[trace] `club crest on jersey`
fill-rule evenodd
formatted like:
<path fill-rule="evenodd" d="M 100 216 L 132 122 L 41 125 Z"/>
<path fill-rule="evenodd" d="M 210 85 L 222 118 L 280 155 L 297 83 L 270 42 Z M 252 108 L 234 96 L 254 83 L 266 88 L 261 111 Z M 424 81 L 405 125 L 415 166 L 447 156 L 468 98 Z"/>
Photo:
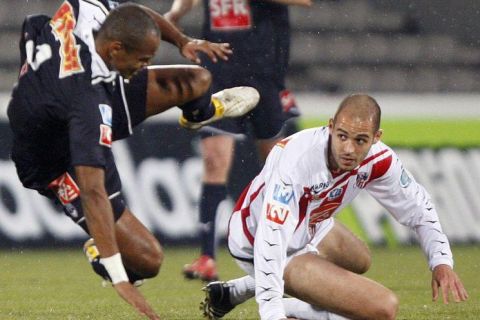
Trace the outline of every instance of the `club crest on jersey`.
<path fill-rule="evenodd" d="M 107 147 L 111 147 L 112 143 L 112 129 L 111 127 L 104 124 L 100 124 L 100 135 L 99 144 Z"/>
<path fill-rule="evenodd" d="M 276 204 L 267 203 L 267 219 L 275 223 L 283 225 L 286 220 L 288 216 L 289 212 L 288 208 L 284 206 Z"/>
<path fill-rule="evenodd" d="M 291 185 L 282 185 L 276 184 L 274 188 L 273 197 L 273 199 L 279 202 L 287 205 L 292 198 L 293 196 L 293 189 Z"/>
<path fill-rule="evenodd" d="M 66 205 L 70 203 L 77 198 L 80 194 L 79 188 L 73 179 L 68 172 L 67 172 L 62 175 L 53 181 L 47 187 L 52 190 L 55 194 L 60 202 L 64 205 Z"/>
<path fill-rule="evenodd" d="M 103 123 L 111 127 L 112 125 L 112 109 L 109 105 L 103 104 L 99 104 L 99 108 L 102 118 Z"/>
<path fill-rule="evenodd" d="M 362 189 L 365 188 L 367 181 L 368 183 L 369 174 L 366 172 L 358 172 L 356 179 L 356 185 L 357 187 Z"/>
<path fill-rule="evenodd" d="M 403 188 L 405 188 L 409 186 L 411 182 L 411 179 L 407 171 L 403 168 L 402 167 L 402 172 L 400 178 L 400 186 Z"/>
<path fill-rule="evenodd" d="M 341 196 L 343 192 L 343 188 L 336 188 L 332 190 L 331 190 L 328 195 L 328 200 L 332 200 L 337 198 Z"/>
<path fill-rule="evenodd" d="M 60 7 L 51 20 L 50 23 L 51 28 L 56 40 L 60 42 L 59 54 L 61 59 L 60 65 L 59 78 L 64 78 L 74 74 L 84 72 L 84 69 L 79 55 L 80 47 L 77 43 L 74 34 L 76 23 L 74 12 L 70 2 L 65 1 Z"/>

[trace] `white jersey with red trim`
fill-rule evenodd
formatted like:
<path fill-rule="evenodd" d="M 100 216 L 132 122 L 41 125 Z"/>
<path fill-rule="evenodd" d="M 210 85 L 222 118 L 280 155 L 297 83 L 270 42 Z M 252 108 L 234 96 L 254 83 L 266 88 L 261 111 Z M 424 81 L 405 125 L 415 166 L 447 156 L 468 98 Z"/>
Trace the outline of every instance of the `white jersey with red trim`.
<path fill-rule="evenodd" d="M 329 127 L 321 127 L 301 131 L 283 140 L 274 147 L 268 157 L 263 169 L 242 194 L 230 219 L 228 244 L 232 255 L 244 260 L 253 259 L 254 263 L 256 287 L 256 299 L 260 307 L 261 319 L 277 319 L 286 318 L 281 300 L 284 292 L 283 273 L 288 258 L 312 243 L 312 239 L 330 224 L 330 218 L 349 204 L 364 189 L 368 192 L 392 214 L 397 221 L 412 228 L 418 236 L 420 244 L 428 259 L 431 270 L 438 264 L 454 265 L 448 240 L 441 227 L 437 213 L 426 190 L 418 184 L 404 167 L 394 151 L 382 142 L 378 142 L 372 146 L 366 158 L 354 170 L 334 176 L 327 166 L 329 143 Z"/>

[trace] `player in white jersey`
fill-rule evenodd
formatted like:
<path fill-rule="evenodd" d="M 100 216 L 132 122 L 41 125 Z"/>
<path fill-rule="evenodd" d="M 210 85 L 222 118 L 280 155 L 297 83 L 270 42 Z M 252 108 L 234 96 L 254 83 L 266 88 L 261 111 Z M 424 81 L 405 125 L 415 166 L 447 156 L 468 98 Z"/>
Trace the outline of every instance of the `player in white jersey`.
<path fill-rule="evenodd" d="M 291 317 L 303 319 L 328 319 L 333 317 L 332 313 L 355 319 L 395 319 L 399 301 L 392 291 L 358 274 L 367 271 L 370 265 L 370 255 L 367 247 L 332 217 L 352 201 L 363 188 L 385 207 L 398 221 L 414 230 L 432 271 L 432 285 L 433 299 L 437 300 L 440 287 L 444 302 L 448 303 L 449 291 L 456 302 L 466 300 L 468 295 L 460 279 L 453 270 L 453 259 L 448 240 L 441 227 L 437 213 L 428 193 L 409 173 L 393 150 L 379 140 L 383 132 L 379 128 L 381 111 L 376 101 L 368 95 L 351 95 L 343 101 L 329 126 L 304 130 L 281 141 L 272 150 L 263 169 L 240 196 L 230 220 L 228 242 L 230 252 L 248 276 L 225 283 L 213 282 L 206 287 L 207 297 L 203 303 L 205 315 L 211 318 L 220 318 L 238 304 L 255 295 L 261 319 L 276 320 Z M 282 299 L 284 293 L 290 294 L 294 299 Z"/>

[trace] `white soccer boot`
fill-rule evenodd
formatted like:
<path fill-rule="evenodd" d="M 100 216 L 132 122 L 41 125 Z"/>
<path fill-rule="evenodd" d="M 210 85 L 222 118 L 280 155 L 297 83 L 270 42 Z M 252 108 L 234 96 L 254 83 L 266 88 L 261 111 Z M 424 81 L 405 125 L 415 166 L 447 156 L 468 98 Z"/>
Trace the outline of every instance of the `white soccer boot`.
<path fill-rule="evenodd" d="M 242 86 L 222 90 L 212 95 L 211 100 L 215 108 L 215 114 L 210 118 L 200 122 L 195 122 L 189 121 L 181 115 L 179 119 L 179 123 L 183 127 L 194 130 L 198 129 L 206 125 L 224 118 L 232 118 L 241 116 L 246 114 L 254 108 L 259 103 L 260 96 L 257 90 L 252 87 Z"/>

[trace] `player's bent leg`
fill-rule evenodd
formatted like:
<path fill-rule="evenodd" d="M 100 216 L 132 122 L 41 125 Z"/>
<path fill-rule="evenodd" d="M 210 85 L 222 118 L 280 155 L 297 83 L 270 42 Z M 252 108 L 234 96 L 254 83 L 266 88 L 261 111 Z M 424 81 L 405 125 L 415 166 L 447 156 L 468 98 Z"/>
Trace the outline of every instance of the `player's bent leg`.
<path fill-rule="evenodd" d="M 337 265 L 343 268 L 356 273 L 361 274 L 365 273 L 370 268 L 371 262 L 371 256 L 370 251 L 367 245 L 340 222 L 336 219 L 333 227 L 317 246 L 320 256 Z"/>
<path fill-rule="evenodd" d="M 120 218 L 115 224 L 116 238 L 125 268 L 130 272 L 142 279 L 155 277 L 159 272 L 163 259 L 163 252 L 160 244 L 150 231 L 136 218 L 127 207 Z"/>
<path fill-rule="evenodd" d="M 198 98 L 207 93 L 211 83 L 211 75 L 209 71 L 199 66 L 183 65 L 174 65 L 172 66 L 152 66 L 148 67 L 148 76 L 146 106 L 146 116 L 148 117 L 165 111 L 174 106 L 179 106 Z"/>
<path fill-rule="evenodd" d="M 380 284 L 367 278 L 344 269 L 326 260 L 318 255 L 307 253 L 295 257 L 288 263 L 284 273 L 285 289 L 286 293 L 322 309 L 353 319 L 373 319 L 377 320 L 388 319 L 395 319 L 398 307 L 398 299 L 394 293 Z"/>

